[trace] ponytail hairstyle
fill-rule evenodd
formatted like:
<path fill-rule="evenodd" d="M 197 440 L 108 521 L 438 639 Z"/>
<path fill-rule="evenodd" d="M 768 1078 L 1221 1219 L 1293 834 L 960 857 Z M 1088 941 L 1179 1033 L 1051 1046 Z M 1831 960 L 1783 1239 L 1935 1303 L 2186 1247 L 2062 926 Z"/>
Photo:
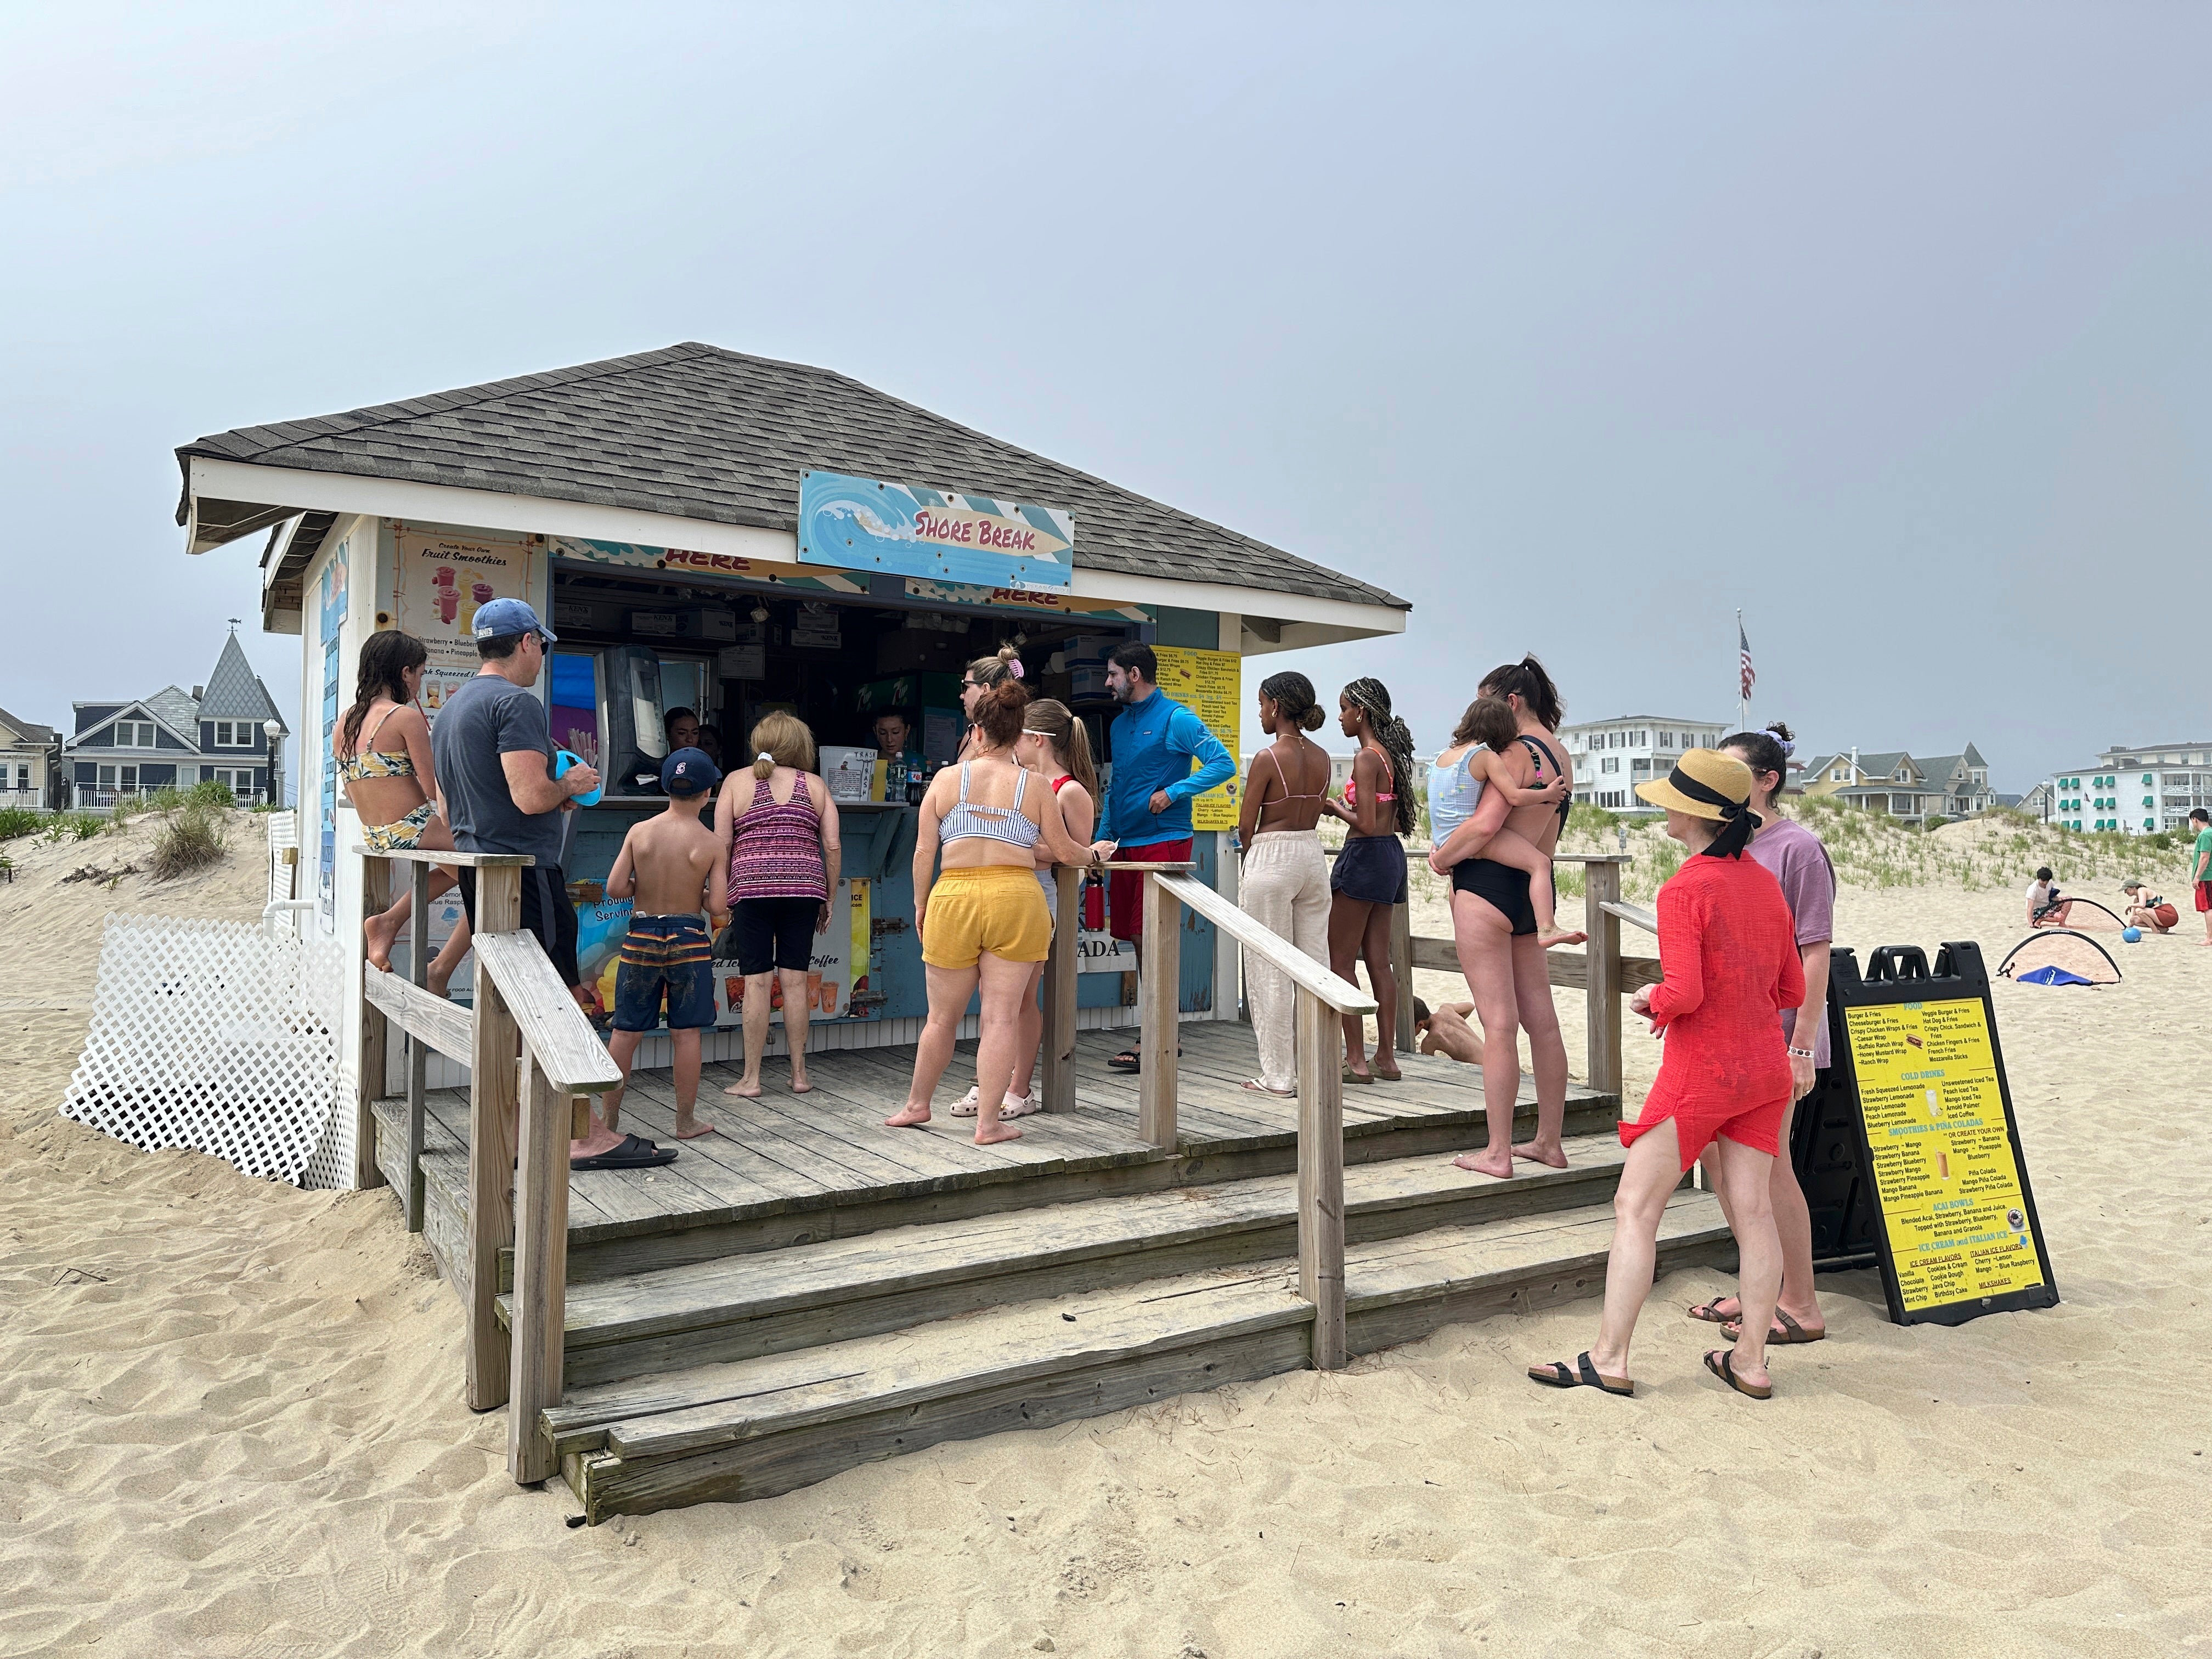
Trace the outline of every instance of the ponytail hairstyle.
<path fill-rule="evenodd" d="M 1498 696 L 1485 694 L 1468 705 L 1451 738 L 1449 747 L 1477 743 L 1502 754 L 1511 747 L 1518 733 L 1517 723 L 1510 705 Z"/>
<path fill-rule="evenodd" d="M 1001 645 L 994 654 L 973 659 L 967 665 L 966 672 L 977 684 L 988 688 L 994 688 L 1010 678 L 1019 682 L 1025 673 L 1018 647 L 1011 643 Z"/>
<path fill-rule="evenodd" d="M 1022 731 L 1048 737 L 1055 757 L 1074 781 L 1096 799 L 1098 793 L 1097 779 L 1086 727 L 1063 702 L 1051 699 L 1040 699 L 1030 703 L 1024 711 Z"/>
<path fill-rule="evenodd" d="M 1024 714 L 1032 700 L 1030 691 L 1008 672 L 998 683 L 988 685 L 976 702 L 973 720 L 993 750 L 1008 749 L 1018 740 L 1024 724 Z"/>
<path fill-rule="evenodd" d="M 1379 680 L 1364 677 L 1346 685 L 1340 694 L 1344 700 L 1366 713 L 1372 732 L 1391 765 L 1396 832 L 1401 836 L 1412 834 L 1415 825 L 1411 733 L 1404 723 L 1393 714 L 1390 694 Z"/>
<path fill-rule="evenodd" d="M 1564 704 L 1555 687 L 1539 659 L 1530 653 L 1517 663 L 1501 665 L 1485 677 L 1479 685 L 1479 692 L 1503 698 L 1517 694 L 1524 708 L 1547 731 L 1556 732 L 1564 717 Z"/>
<path fill-rule="evenodd" d="M 1326 718 L 1310 680 L 1304 674 L 1286 670 L 1269 677 L 1260 684 L 1259 691 L 1277 704 L 1280 714 L 1307 732 L 1319 730 Z"/>
<path fill-rule="evenodd" d="M 757 779 L 768 780 L 779 764 L 804 773 L 814 770 L 817 752 L 815 740 L 809 726 L 793 714 L 776 710 L 767 714 L 753 726 L 748 740 L 756 755 L 750 768 Z"/>
<path fill-rule="evenodd" d="M 1775 721 L 1760 732 L 1741 732 L 1724 738 L 1717 746 L 1722 751 L 1735 753 L 1753 773 L 1753 800 L 1759 795 L 1759 779 L 1770 771 L 1778 775 L 1772 797 L 1777 802 L 1788 786 L 1787 763 L 1795 749 L 1794 735 L 1785 723 Z"/>
<path fill-rule="evenodd" d="M 428 649 L 420 639 L 394 629 L 373 633 L 359 652 L 356 696 L 342 723 L 338 749 L 341 756 L 351 755 L 371 705 L 380 696 L 388 697 L 397 705 L 409 702 L 403 673 L 427 663 Z"/>

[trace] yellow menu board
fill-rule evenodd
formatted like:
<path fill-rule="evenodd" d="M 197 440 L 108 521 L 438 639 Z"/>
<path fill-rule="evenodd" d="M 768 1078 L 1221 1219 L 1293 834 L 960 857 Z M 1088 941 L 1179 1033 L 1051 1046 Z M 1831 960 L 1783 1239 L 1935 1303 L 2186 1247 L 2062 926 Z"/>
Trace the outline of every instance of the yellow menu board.
<path fill-rule="evenodd" d="M 1224 746 L 1234 762 L 1240 752 L 1238 719 L 1242 706 L 1242 659 L 1237 653 L 1156 646 L 1159 687 L 1169 697 L 1191 708 Z M 1192 799 L 1193 828 L 1200 831 L 1233 830 L 1237 826 L 1240 781 L 1233 773 L 1230 781 Z"/>
<path fill-rule="evenodd" d="M 2045 1282 L 2029 1210 L 2009 1137 L 1985 1005 L 1977 998 L 1847 1007 L 1844 1011 L 1868 1148 L 1901 1304 L 1906 1314 L 2033 1288 Z"/>

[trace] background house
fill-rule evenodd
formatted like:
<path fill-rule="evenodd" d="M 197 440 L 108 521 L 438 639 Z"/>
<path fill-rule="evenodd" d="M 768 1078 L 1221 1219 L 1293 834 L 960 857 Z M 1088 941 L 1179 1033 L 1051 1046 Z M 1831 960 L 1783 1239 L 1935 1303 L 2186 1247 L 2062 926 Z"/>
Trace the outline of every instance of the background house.
<path fill-rule="evenodd" d="M 1635 785 L 1669 772 L 1684 750 L 1714 746 L 1726 732 L 1721 726 L 1687 719 L 1648 715 L 1627 715 L 1608 720 L 1564 726 L 1559 734 L 1574 768 L 1574 798 L 1577 802 L 1617 811 L 1656 812 L 1632 793 Z"/>
<path fill-rule="evenodd" d="M 0 807 L 39 808 L 56 804 L 52 799 L 58 735 L 53 728 L 21 719 L 0 708 Z"/>
<path fill-rule="evenodd" d="M 288 732 L 265 686 L 253 672 L 233 631 L 206 684 L 186 692 L 173 684 L 146 698 L 74 702 L 73 732 L 61 745 L 75 805 L 81 808 L 105 806 L 158 789 L 216 779 L 228 785 L 241 805 L 281 804 L 282 738 Z M 275 722 L 278 737 L 272 742 L 266 728 Z"/>
<path fill-rule="evenodd" d="M 2048 820 L 2075 830 L 2146 834 L 2185 827 L 2191 810 L 2212 808 L 2212 741 L 2146 746 L 2122 745 L 2106 749 L 2094 763 L 2060 772 L 2036 787 L 2049 801 Z"/>
<path fill-rule="evenodd" d="M 1990 810 L 1997 801 L 1990 787 L 1987 763 L 1971 742 L 1961 753 L 1918 759 L 1905 751 L 1864 751 L 1856 749 L 1820 757 L 1807 763 L 1802 775 L 1803 793 L 1808 796 L 1832 796 L 1863 809 L 1882 812 L 1905 822 L 1920 823 L 1934 817 L 1959 818 Z"/>

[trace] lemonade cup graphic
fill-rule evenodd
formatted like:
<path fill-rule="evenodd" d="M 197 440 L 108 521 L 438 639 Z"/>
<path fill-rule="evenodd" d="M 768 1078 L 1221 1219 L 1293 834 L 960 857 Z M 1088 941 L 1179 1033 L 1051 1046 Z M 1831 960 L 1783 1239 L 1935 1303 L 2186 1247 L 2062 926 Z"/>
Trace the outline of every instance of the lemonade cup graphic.
<path fill-rule="evenodd" d="M 830 1014 L 835 1012 L 839 988 L 838 982 L 823 980 L 819 984 L 818 1008 L 822 1013 Z"/>

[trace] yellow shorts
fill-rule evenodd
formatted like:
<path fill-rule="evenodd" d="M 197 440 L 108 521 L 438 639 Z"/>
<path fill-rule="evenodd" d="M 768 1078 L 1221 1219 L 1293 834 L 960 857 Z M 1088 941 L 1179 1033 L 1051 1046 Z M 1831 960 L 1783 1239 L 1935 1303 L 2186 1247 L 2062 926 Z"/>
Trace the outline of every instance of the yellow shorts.
<path fill-rule="evenodd" d="M 1027 866 L 988 866 L 945 871 L 939 878 L 928 898 L 922 944 L 925 963 L 953 971 L 974 967 L 985 951 L 1007 962 L 1041 963 L 1048 957 L 1053 924 L 1032 868 Z"/>

